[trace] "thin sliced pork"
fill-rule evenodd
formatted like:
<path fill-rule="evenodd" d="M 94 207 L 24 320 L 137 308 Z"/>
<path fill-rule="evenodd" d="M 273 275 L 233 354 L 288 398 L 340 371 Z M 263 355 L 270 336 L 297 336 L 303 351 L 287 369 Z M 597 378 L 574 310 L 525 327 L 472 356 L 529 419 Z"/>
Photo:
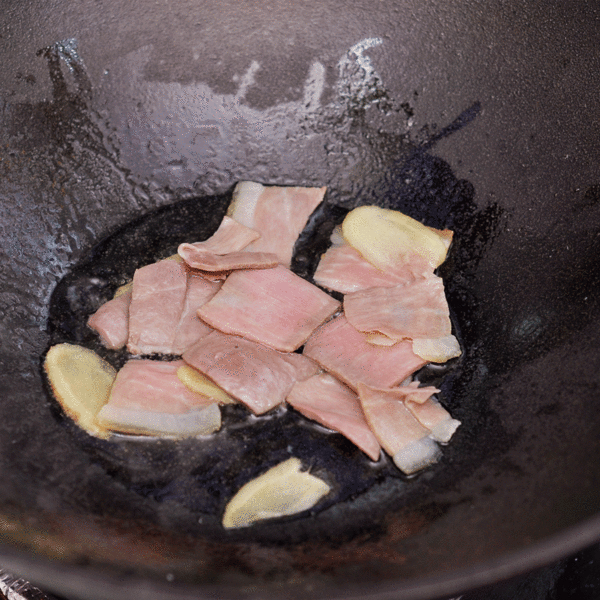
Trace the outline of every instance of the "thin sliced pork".
<path fill-rule="evenodd" d="M 293 352 L 291 353 L 281 353 L 284 360 L 294 367 L 297 381 L 303 381 L 320 372 L 322 370 L 316 362 L 302 354 Z"/>
<path fill-rule="evenodd" d="M 184 307 L 177 325 L 172 348 L 172 352 L 176 354 L 182 354 L 190 347 L 214 329 L 205 323 L 197 316 L 197 311 L 217 293 L 221 286 L 221 282 L 214 282 L 188 272 L 187 279 L 187 286 Z"/>
<path fill-rule="evenodd" d="M 422 425 L 405 405 L 399 390 L 379 389 L 360 384 L 358 391 L 360 400 L 366 419 L 379 442 L 386 452 L 392 457 L 395 464 L 406 474 L 411 474 L 437 461 L 441 453 L 435 442 L 429 437 L 430 430 Z"/>
<path fill-rule="evenodd" d="M 225 255 L 219 255 L 195 246 L 196 245 L 184 243 L 179 246 L 178 253 L 187 265 L 194 269 L 211 272 L 219 272 L 243 269 L 257 269 L 272 268 L 279 264 L 278 258 L 274 253 L 256 252 L 232 252 Z"/>
<path fill-rule="evenodd" d="M 393 339 L 440 338 L 451 334 L 451 322 L 442 279 L 436 276 L 431 276 L 393 287 L 379 287 L 348 294 L 344 298 L 344 312 L 349 322 L 357 329 L 364 332 L 379 332 Z"/>
<path fill-rule="evenodd" d="M 178 325 L 184 308 L 187 285 L 186 266 L 180 261 L 166 259 L 137 269 L 134 275 L 132 296 L 129 313 L 129 337 L 127 348 L 133 354 L 174 353 L 174 343 Z"/>
<path fill-rule="evenodd" d="M 430 437 L 439 442 L 447 443 L 461 423 L 457 420 L 452 418 L 449 412 L 438 402 L 432 398 L 433 394 L 441 391 L 431 386 L 419 387 L 419 382 L 413 382 L 402 388 L 396 389 L 399 397 L 422 425 L 431 431 Z"/>
<path fill-rule="evenodd" d="M 392 287 L 403 283 L 407 283 L 418 277 L 422 276 L 424 261 L 418 255 L 414 255 L 414 266 L 410 261 L 400 265 L 397 269 L 385 271 L 380 270 L 364 259 L 360 253 L 350 245 L 332 246 L 321 258 L 318 266 L 313 277 L 314 281 L 325 288 L 347 294 L 374 287 Z"/>
<path fill-rule="evenodd" d="M 374 345 L 385 346 L 390 346 L 394 345 L 399 341 L 396 339 L 390 338 L 378 332 L 369 332 L 364 334 L 367 342 Z M 413 353 L 414 351 L 414 343 L 413 345 Z M 415 354 L 419 354 L 416 351 Z"/>
<path fill-rule="evenodd" d="M 211 237 L 204 241 L 193 243 L 195 247 L 214 254 L 224 255 L 230 253 L 240 251 L 246 247 L 252 242 L 260 238 L 260 233 L 225 215 L 218 229 Z"/>
<path fill-rule="evenodd" d="M 87 323 L 89 327 L 96 331 L 99 335 L 102 343 L 106 348 L 116 350 L 124 347 L 127 342 L 129 334 L 129 310 L 132 294 L 131 289 L 117 296 L 113 299 L 105 303 L 89 318 Z"/>
<path fill-rule="evenodd" d="M 323 200 L 326 188 L 264 186 L 258 183 L 244 181 L 238 183 L 233 193 L 233 199 L 227 215 L 240 223 L 258 231 L 261 235 L 260 239 L 247 246 L 247 250 L 275 253 L 283 265 L 290 266 L 295 243 L 312 213 Z"/>
<path fill-rule="evenodd" d="M 381 449 L 379 443 L 371 430 L 366 420 L 357 395 L 353 391 L 329 374 L 323 373 L 314 376 L 304 381 L 296 383 L 286 399 L 288 403 L 305 416 L 316 421 L 321 424 L 342 434 L 362 450 L 375 462 L 379 459 Z"/>
<path fill-rule="evenodd" d="M 294 384 L 315 374 L 319 371 L 318 365 L 300 354 L 286 354 L 237 336 L 228 335 L 214 330 L 186 352 L 182 357 L 187 363 L 205 375 L 229 394 L 242 402 L 256 414 L 265 413 L 283 402 Z"/>
<path fill-rule="evenodd" d="M 221 271 L 213 272 L 207 271 L 195 270 L 194 274 L 205 279 L 209 281 L 217 282 L 221 282 L 225 281 L 231 272 L 229 271 Z"/>
<path fill-rule="evenodd" d="M 391 346 L 380 346 L 368 343 L 366 336 L 350 325 L 344 316 L 339 316 L 318 328 L 305 344 L 303 354 L 318 362 L 325 370 L 329 371 L 356 391 L 359 383 L 382 388 L 397 386 L 410 375 L 425 365 L 426 361 L 412 353 L 412 344 L 408 341 L 401 341 Z"/>
<path fill-rule="evenodd" d="M 340 303 L 318 288 L 281 265 L 271 269 L 236 271 L 229 276 L 218 293 L 198 311 L 198 315 L 211 326 L 226 333 L 243 336 L 249 339 L 266 345 L 277 350 L 290 352 L 300 347 L 317 327 L 338 310 Z"/>
<path fill-rule="evenodd" d="M 101 425 L 117 432 L 166 435 L 180 437 L 210 433 L 220 428 L 220 411 L 215 401 L 202 395 L 191 391 L 181 383 L 176 374 L 178 368 L 183 365 L 183 361 L 168 362 L 148 360 L 129 360 L 118 373 L 111 390 L 109 401 L 100 411 L 97 418 Z"/>

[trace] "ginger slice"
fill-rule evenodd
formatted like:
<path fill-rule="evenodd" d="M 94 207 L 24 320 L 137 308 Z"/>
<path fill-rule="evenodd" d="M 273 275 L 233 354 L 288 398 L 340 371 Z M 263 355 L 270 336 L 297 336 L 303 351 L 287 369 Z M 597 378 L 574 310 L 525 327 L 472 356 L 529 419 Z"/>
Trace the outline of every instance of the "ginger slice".
<path fill-rule="evenodd" d="M 444 262 L 451 238 L 451 231 L 439 232 L 398 211 L 372 206 L 361 206 L 348 213 L 342 224 L 343 238 L 368 261 L 381 270 L 397 267 L 399 263 L 410 261 L 410 256 L 419 255 L 432 270 Z"/>
<path fill-rule="evenodd" d="M 114 299 L 115 299 L 129 292 L 133 289 L 133 281 L 132 281 L 120 286 L 115 292 L 113 298 Z"/>
<path fill-rule="evenodd" d="M 96 422 L 96 415 L 108 400 L 111 387 L 116 376 L 115 369 L 94 352 L 86 348 L 70 344 L 65 343 L 52 346 L 45 357 L 44 368 L 56 398 L 67 415 L 71 417 L 79 426 L 92 435 L 102 438 L 107 438 L 110 433 Z"/>
<path fill-rule="evenodd" d="M 224 404 L 229 404 L 236 403 L 235 399 L 205 376 L 193 367 L 186 365 L 179 367 L 176 374 L 180 381 L 189 389 L 194 392 L 201 394 L 218 402 Z"/>
<path fill-rule="evenodd" d="M 300 472 L 301 462 L 298 458 L 291 458 L 273 467 L 255 479 L 247 483 L 235 494 L 226 507 L 222 523 L 225 528 L 236 528 L 249 526 L 256 521 L 295 514 L 309 509 L 330 491 L 330 487 L 322 480 L 306 472 Z"/>

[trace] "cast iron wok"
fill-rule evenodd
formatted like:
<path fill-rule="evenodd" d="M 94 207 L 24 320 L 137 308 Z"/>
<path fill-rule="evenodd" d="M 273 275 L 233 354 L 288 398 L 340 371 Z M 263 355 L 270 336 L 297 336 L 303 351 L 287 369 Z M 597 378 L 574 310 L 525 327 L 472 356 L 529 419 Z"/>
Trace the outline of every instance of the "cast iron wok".
<path fill-rule="evenodd" d="M 600 538 L 600 414 L 597 409 L 600 360 L 600 195 L 599 22 L 595 2 L 303 2 L 114 2 L 13 2 L 3 9 L 0 114 L 1 282 L 0 563 L 50 589 L 74 598 L 278 598 L 427 598 L 454 593 L 544 564 Z M 224 210 L 231 187 L 242 178 L 283 185 L 328 185 L 327 211 L 306 235 L 295 266 L 308 270 L 327 227 L 353 205 L 373 202 L 396 206 L 431 225 L 455 228 L 458 238 L 444 270 L 453 317 L 465 354 L 442 378 L 443 399 L 463 424 L 439 465 L 409 481 L 386 474 L 360 493 L 323 510 L 229 535 L 219 531 L 177 496 L 156 496 L 149 487 L 135 486 L 109 452 L 102 457 L 58 412 L 44 384 L 40 361 L 58 330 L 50 314 L 66 281 L 97 257 L 93 250 L 150 214 L 168 216 L 177 206 L 207 234 Z M 64 296 L 76 310 L 79 302 L 97 303 L 115 281 L 89 281 L 88 294 Z M 180 448 L 157 456 L 159 470 L 191 459 Z M 147 250 L 156 254 L 172 250 L 177 233 Z M 128 469 L 138 460 L 147 468 L 149 454 L 142 448 L 128 456 Z"/>

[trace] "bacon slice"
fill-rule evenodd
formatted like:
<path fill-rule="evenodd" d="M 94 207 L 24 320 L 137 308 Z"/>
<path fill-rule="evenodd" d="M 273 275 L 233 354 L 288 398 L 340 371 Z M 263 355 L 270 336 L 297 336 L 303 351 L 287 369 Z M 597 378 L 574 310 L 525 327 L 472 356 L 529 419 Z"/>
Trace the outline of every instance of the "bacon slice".
<path fill-rule="evenodd" d="M 406 386 L 397 389 L 398 395 L 404 402 L 406 406 L 423 426 L 431 430 L 430 437 L 436 441 L 445 443 L 449 442 L 453 434 L 461 423 L 457 420 L 452 418 L 449 412 L 438 402 L 430 396 L 441 391 L 431 386 L 419 387 L 419 382 L 412 382 Z"/>
<path fill-rule="evenodd" d="M 237 336 L 228 335 L 214 330 L 183 354 L 183 358 L 187 363 L 204 374 L 229 394 L 242 402 L 256 414 L 265 413 L 283 402 L 294 384 L 317 373 L 319 369 L 317 365 L 307 358 L 299 354 L 286 354 Z"/>
<path fill-rule="evenodd" d="M 218 293 L 198 311 L 198 315 L 211 326 L 226 333 L 240 335 L 278 350 L 291 352 L 303 344 L 317 326 L 339 309 L 340 303 L 316 287 L 281 265 L 271 269 L 236 271 L 229 276 Z"/>
<path fill-rule="evenodd" d="M 233 199 L 227 215 L 240 223 L 260 232 L 261 237 L 246 248 L 248 250 L 275 253 L 283 265 L 290 266 L 294 245 L 312 213 L 323 200 L 326 188 L 288 187 L 264 186 L 258 183 L 245 181 L 238 183 L 233 193 Z"/>
<path fill-rule="evenodd" d="M 365 334 L 365 338 L 367 342 L 374 345 L 385 346 L 390 346 L 394 345 L 399 341 L 396 339 L 394 339 L 387 336 L 378 332 L 369 332 Z M 413 352 L 421 356 L 419 353 L 415 352 L 414 345 L 413 341 Z"/>
<path fill-rule="evenodd" d="M 272 268 L 279 264 L 278 258 L 274 253 L 256 252 L 232 252 L 224 255 L 220 255 L 207 251 L 192 244 L 183 243 L 179 246 L 178 251 L 179 256 L 184 260 L 187 265 L 194 269 L 211 272 L 219 272 L 243 269 L 257 269 Z"/>
<path fill-rule="evenodd" d="M 182 262 L 167 259 L 148 265 L 136 270 L 133 280 L 133 289 L 129 315 L 129 339 L 127 347 L 132 354 L 174 353 L 174 342 L 177 329 L 184 308 L 187 285 L 186 268 Z"/>
<path fill-rule="evenodd" d="M 184 307 L 177 325 L 172 348 L 172 352 L 176 354 L 181 354 L 190 347 L 214 329 L 198 318 L 197 311 L 217 293 L 221 286 L 221 282 L 214 282 L 188 272 L 187 279 L 187 286 Z"/>
<path fill-rule="evenodd" d="M 442 279 L 432 275 L 403 285 L 387 288 L 379 287 L 348 294 L 344 298 L 344 312 L 349 322 L 357 329 L 364 332 L 379 332 L 393 339 L 440 338 L 451 334 L 451 322 Z"/>
<path fill-rule="evenodd" d="M 136 433 L 182 437 L 210 433 L 220 427 L 220 412 L 216 403 L 211 399 L 191 391 L 183 385 L 176 375 L 177 369 L 183 365 L 183 361 L 170 362 L 147 360 L 129 360 L 119 372 L 112 387 L 108 403 L 100 410 L 97 419 L 101 425 L 115 431 L 126 433 Z"/>
<path fill-rule="evenodd" d="M 288 403 L 305 416 L 316 421 L 329 428 L 341 433 L 367 454 L 372 460 L 377 461 L 380 455 L 381 449 L 378 441 L 370 429 L 363 412 L 357 395 L 351 390 L 329 374 L 323 373 L 311 377 L 301 382 L 296 383 L 286 399 Z"/>
<path fill-rule="evenodd" d="M 429 436 L 430 431 L 420 423 L 402 401 L 402 388 L 391 390 L 379 389 L 359 384 L 359 397 L 366 419 L 379 442 L 386 452 L 392 456 L 395 464 L 406 474 L 412 474 L 425 467 L 436 462 L 441 455 L 439 448 Z"/>
<path fill-rule="evenodd" d="M 123 347 L 127 342 L 129 334 L 129 310 L 132 294 L 130 290 L 103 304 L 88 320 L 87 325 L 97 332 L 103 345 L 107 348 L 115 350 Z"/>
<path fill-rule="evenodd" d="M 401 341 L 391 346 L 380 346 L 368 343 L 366 336 L 350 325 L 344 316 L 339 316 L 323 325 L 313 333 L 306 343 L 303 354 L 315 360 L 326 370 L 331 372 L 356 391 L 359 383 L 384 388 L 395 386 L 427 363 L 412 352 L 412 344 L 408 341 Z"/>
<path fill-rule="evenodd" d="M 229 253 L 241 251 L 252 242 L 260 238 L 260 233 L 225 215 L 218 229 L 211 237 L 204 241 L 193 243 L 195 247 L 214 254 L 224 255 Z"/>
<path fill-rule="evenodd" d="M 414 255 L 414 264 L 407 262 L 400 265 L 397 269 L 385 271 L 380 270 L 364 259 L 360 253 L 350 245 L 332 246 L 323 254 L 313 277 L 314 281 L 325 288 L 347 294 L 374 287 L 391 287 L 404 283 L 408 283 L 417 277 L 421 277 L 424 270 L 425 261 L 418 255 Z"/>
<path fill-rule="evenodd" d="M 207 271 L 195 270 L 194 274 L 205 279 L 209 281 L 217 282 L 221 282 L 225 281 L 231 272 L 229 271 L 221 271 L 213 272 Z"/>
<path fill-rule="evenodd" d="M 285 360 L 294 367 L 297 381 L 302 381 L 311 377 L 321 371 L 319 365 L 311 359 L 301 354 L 293 352 L 294 353 L 282 353 L 284 360 Z"/>

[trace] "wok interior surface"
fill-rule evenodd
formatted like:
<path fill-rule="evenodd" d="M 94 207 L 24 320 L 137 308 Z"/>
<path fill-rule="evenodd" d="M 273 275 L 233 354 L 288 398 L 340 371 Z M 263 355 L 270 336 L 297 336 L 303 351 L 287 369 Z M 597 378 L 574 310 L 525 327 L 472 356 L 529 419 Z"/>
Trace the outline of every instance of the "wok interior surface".
<path fill-rule="evenodd" d="M 203 597 L 387 597 L 426 598 L 537 566 L 600 537 L 600 413 L 595 409 L 599 379 L 600 138 L 598 13 L 592 3 L 460 3 L 381 2 L 377 11 L 368 2 L 328 3 L 173 3 L 163 8 L 141 0 L 109 3 L 110 10 L 89 2 L 53 6 L 46 20 L 39 2 L 15 3 L 3 24 L 0 109 L 1 288 L 0 523 L 3 562 L 54 590 L 77 597 L 148 597 Z M 84 334 L 76 317 L 109 296 L 119 272 L 134 269 L 136 261 L 168 255 L 187 234 L 209 235 L 225 212 L 231 188 L 241 178 L 279 185 L 328 185 L 326 207 L 314 217 L 296 250 L 295 269 L 309 274 L 333 224 L 355 205 L 373 203 L 400 209 L 432 226 L 455 229 L 455 243 L 442 272 L 464 357 L 445 373 L 428 372 L 441 380 L 443 399 L 462 424 L 439 464 L 409 481 L 384 470 L 370 472 L 368 484 L 310 515 L 265 523 L 244 531 L 223 532 L 218 526 L 219 482 L 203 481 L 193 443 L 98 445 L 60 417 L 40 370 L 45 351 L 61 336 Z M 198 489 L 180 474 L 192 472 L 215 506 L 209 515 L 192 503 Z M 153 219 L 163 223 L 164 233 L 150 240 L 142 227 Z M 331 446 L 342 456 L 353 452 L 335 437 Z M 106 265 L 106 272 L 90 272 L 90 265 Z M 240 456 L 240 464 L 251 465 L 253 456 Z"/>

